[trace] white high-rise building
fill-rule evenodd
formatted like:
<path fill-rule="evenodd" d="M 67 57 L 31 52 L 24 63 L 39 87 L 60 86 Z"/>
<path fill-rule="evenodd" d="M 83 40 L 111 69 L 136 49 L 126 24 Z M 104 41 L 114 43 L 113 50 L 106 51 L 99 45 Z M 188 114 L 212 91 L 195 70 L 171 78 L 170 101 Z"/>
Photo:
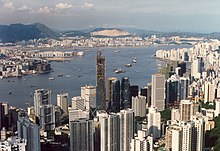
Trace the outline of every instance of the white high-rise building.
<path fill-rule="evenodd" d="M 77 97 L 73 97 L 72 100 L 72 109 L 75 109 L 86 110 L 85 101 L 81 96 L 75 96 Z"/>
<path fill-rule="evenodd" d="M 131 139 L 135 138 L 134 137 L 134 114 L 133 110 L 128 108 L 129 109 L 123 110 L 122 110 L 118 113 L 117 114 L 119 115 L 120 119 L 120 151 L 128 151 L 130 148 Z"/>
<path fill-rule="evenodd" d="M 138 130 L 138 136 L 131 140 L 130 147 L 130 151 L 153 151 L 153 138 L 152 136 L 148 136 L 147 133 L 147 131 L 142 130 Z"/>
<path fill-rule="evenodd" d="M 209 102 L 213 102 L 215 99 L 215 88 L 214 84 L 213 84 L 210 82 L 206 82 L 204 85 L 204 103 Z"/>
<path fill-rule="evenodd" d="M 173 108 L 171 111 L 171 120 L 180 120 L 180 113 L 179 109 Z"/>
<path fill-rule="evenodd" d="M 218 116 L 220 113 L 220 100 L 218 100 L 220 99 L 216 100 L 215 105 L 215 116 Z"/>
<path fill-rule="evenodd" d="M 146 97 L 144 96 L 139 96 L 135 97 L 132 97 L 132 109 L 134 112 L 134 114 L 135 116 L 144 117 L 146 116 Z"/>
<path fill-rule="evenodd" d="M 161 135 L 161 116 L 159 112 L 157 112 L 156 108 L 155 108 L 151 106 L 149 109 L 149 113 L 147 114 L 148 120 L 148 134 L 153 135 L 154 140 L 155 138 L 159 138 Z"/>
<path fill-rule="evenodd" d="M 120 151 L 120 122 L 119 115 L 112 113 L 108 114 L 106 111 L 102 110 L 98 110 L 97 112 L 97 116 L 100 127 L 100 150 L 103 151 Z"/>
<path fill-rule="evenodd" d="M 90 108 L 90 107 L 94 109 L 95 107 L 96 109 L 96 87 L 94 86 L 83 86 L 85 87 L 81 87 L 81 96 L 85 101 L 86 106 L 86 110 L 89 110 Z"/>
<path fill-rule="evenodd" d="M 78 119 L 80 120 L 71 121 L 69 122 L 70 132 L 70 150 L 73 151 L 94 151 L 94 136 L 93 138 L 94 130 L 94 125 L 92 120 L 82 119 Z"/>
<path fill-rule="evenodd" d="M 69 112 L 69 121 L 74 121 L 82 118 L 85 119 L 89 119 L 89 111 L 78 110 L 74 109 L 70 109 Z"/>
<path fill-rule="evenodd" d="M 159 74 L 156 74 L 152 75 L 152 92 L 151 96 L 152 96 L 151 102 L 152 101 L 151 105 L 158 108 L 156 109 L 159 111 L 160 111 L 164 110 L 165 106 L 165 75 Z"/>
<path fill-rule="evenodd" d="M 194 113 L 193 110 L 193 102 L 189 100 L 181 100 L 180 105 L 180 120 L 184 121 L 188 121 L 191 120 Z"/>
<path fill-rule="evenodd" d="M 181 151 L 182 149 L 182 138 L 183 134 L 182 127 L 180 126 L 173 126 L 171 131 L 172 135 L 171 141 L 172 147 L 171 145 L 172 150 L 177 151 Z"/>
<path fill-rule="evenodd" d="M 61 94 L 57 94 L 57 106 L 59 106 L 64 113 L 68 113 L 68 93 L 59 93 Z"/>
<path fill-rule="evenodd" d="M 195 78 L 200 78 L 201 73 L 200 72 L 201 64 L 200 66 L 201 63 L 199 59 L 194 59 L 193 61 L 192 59 L 191 70 L 191 75 Z"/>

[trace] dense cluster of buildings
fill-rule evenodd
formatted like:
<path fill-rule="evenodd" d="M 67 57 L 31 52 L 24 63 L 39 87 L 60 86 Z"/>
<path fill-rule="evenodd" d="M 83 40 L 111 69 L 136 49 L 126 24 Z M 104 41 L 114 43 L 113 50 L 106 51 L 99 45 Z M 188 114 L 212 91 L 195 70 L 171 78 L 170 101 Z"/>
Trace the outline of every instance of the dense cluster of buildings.
<path fill-rule="evenodd" d="M 21 110 L 19 112 L 5 103 L 0 103 L 0 121 L 1 135 L 0 148 L 17 148 L 17 150 L 34 150 L 39 151 L 49 144 L 50 150 L 54 147 L 64 147 L 68 150 L 75 151 L 85 150 L 90 151 L 153 151 L 154 149 L 184 151 L 202 151 L 206 148 L 205 143 L 205 133 L 215 127 L 214 118 L 220 115 L 220 100 L 219 67 L 218 41 L 212 41 L 209 43 L 199 43 L 192 48 L 186 49 L 178 49 L 166 51 L 162 50 L 157 51 L 156 57 L 173 61 L 161 68 L 160 73 L 152 75 L 152 81 L 146 87 L 139 89 L 138 85 L 131 85 L 128 77 L 122 77 L 120 80 L 115 77 L 109 77 L 106 79 L 106 70 L 105 58 L 100 50 L 97 52 L 96 67 L 96 86 L 88 85 L 81 87 L 81 96 L 74 96 L 70 101 L 68 93 L 63 93 L 57 94 L 57 105 L 52 104 L 51 95 L 51 91 L 42 89 L 35 90 L 34 97 L 34 106 L 28 107 L 28 112 Z M 68 141 L 62 143 L 56 139 L 59 136 L 66 136 Z M 168 109 L 172 114 L 166 119 L 162 113 Z M 215 108 L 208 109 L 203 106 L 205 104 L 213 106 Z M 106 81 L 107 80 L 108 85 L 106 88 Z M 66 118 L 68 122 L 64 122 Z"/>

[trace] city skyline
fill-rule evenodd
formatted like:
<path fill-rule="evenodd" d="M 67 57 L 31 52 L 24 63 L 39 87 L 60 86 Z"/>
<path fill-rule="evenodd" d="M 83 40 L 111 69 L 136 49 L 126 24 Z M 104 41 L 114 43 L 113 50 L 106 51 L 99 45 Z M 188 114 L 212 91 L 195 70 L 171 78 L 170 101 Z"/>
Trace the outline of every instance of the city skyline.
<path fill-rule="evenodd" d="M 1 24 L 23 23 L 28 24 L 39 22 L 43 23 L 52 28 L 61 30 L 80 29 L 85 29 L 95 27 L 118 27 L 116 28 L 129 27 L 148 30 L 163 31 L 178 31 L 201 32 L 205 33 L 210 32 L 216 32 L 220 31 L 218 27 L 220 23 L 218 20 L 219 11 L 218 10 L 218 0 L 211 3 L 207 1 L 200 2 L 198 1 L 166 1 L 168 0 L 161 1 L 157 0 L 155 1 L 151 0 L 147 1 L 141 0 L 135 3 L 129 0 L 115 1 L 117 0 L 109 1 L 91 0 L 81 1 L 77 0 L 73 2 L 69 0 L 57 1 L 59 0 L 51 1 L 46 1 L 42 0 L 38 1 L 28 0 L 21 1 L 9 0 L 0 0 L 0 14 L 1 12 L 0 20 Z"/>

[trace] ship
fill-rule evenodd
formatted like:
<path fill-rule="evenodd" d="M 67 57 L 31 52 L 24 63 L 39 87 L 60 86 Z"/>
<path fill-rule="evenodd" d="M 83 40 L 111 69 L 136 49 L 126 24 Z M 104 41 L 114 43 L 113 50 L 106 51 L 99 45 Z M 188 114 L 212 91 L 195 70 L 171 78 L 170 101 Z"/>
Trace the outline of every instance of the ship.
<path fill-rule="evenodd" d="M 125 73 L 125 71 L 120 68 L 119 68 L 115 70 L 115 74 Z"/>
<path fill-rule="evenodd" d="M 62 77 L 64 75 L 62 74 L 58 74 L 58 77 Z"/>
<path fill-rule="evenodd" d="M 125 64 L 126 67 L 131 67 L 133 65 L 131 64 Z"/>

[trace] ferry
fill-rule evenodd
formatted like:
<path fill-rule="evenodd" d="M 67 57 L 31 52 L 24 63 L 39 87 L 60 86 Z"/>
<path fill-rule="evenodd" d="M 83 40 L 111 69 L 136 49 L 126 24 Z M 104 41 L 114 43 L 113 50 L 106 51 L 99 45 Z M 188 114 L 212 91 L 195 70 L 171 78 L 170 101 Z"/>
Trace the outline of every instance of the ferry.
<path fill-rule="evenodd" d="M 115 70 L 115 74 L 125 73 L 125 71 L 120 68 Z"/>
<path fill-rule="evenodd" d="M 126 67 L 131 67 L 133 65 L 131 64 L 125 64 Z"/>

